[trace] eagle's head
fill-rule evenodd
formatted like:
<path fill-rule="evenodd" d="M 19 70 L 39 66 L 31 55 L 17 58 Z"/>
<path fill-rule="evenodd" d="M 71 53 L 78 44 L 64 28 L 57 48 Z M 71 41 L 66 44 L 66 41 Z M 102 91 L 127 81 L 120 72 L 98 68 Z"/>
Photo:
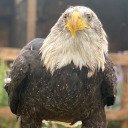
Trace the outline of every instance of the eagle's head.
<path fill-rule="evenodd" d="M 108 50 L 108 43 L 106 38 L 106 34 L 102 27 L 102 25 L 95 13 L 90 9 L 86 7 L 80 6 L 74 6 L 76 7 L 71 7 L 66 10 L 60 17 L 56 24 L 54 25 L 46 39 L 45 39 L 43 44 L 40 50 L 41 50 L 42 54 L 42 59 L 46 68 L 50 70 L 52 74 L 56 69 L 57 69 L 61 68 L 73 62 L 76 67 L 82 68 L 82 66 L 86 66 L 88 68 L 89 74 L 88 72 L 88 77 L 90 77 L 94 74 L 96 70 L 102 69 L 102 71 L 104 70 L 105 58 L 105 54 L 107 54 Z"/>

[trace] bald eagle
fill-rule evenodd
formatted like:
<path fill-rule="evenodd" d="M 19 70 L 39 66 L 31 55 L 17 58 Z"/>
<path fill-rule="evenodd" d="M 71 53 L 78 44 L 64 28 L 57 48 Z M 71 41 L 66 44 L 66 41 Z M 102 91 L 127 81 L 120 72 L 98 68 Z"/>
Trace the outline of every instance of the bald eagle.
<path fill-rule="evenodd" d="M 109 106 L 114 104 L 116 92 L 116 78 L 115 73 L 112 62 L 108 54 L 108 42 L 106 38 L 106 34 L 103 28 L 101 23 L 95 13 L 90 9 L 86 7 L 80 6 L 75 6 L 67 9 L 60 17 L 56 24 L 52 28 L 48 36 L 44 39 L 35 39 L 26 45 L 21 51 L 17 58 L 14 62 L 8 77 L 9 81 L 5 83 L 5 88 L 8 94 L 9 98 L 9 102 L 12 113 L 16 114 L 20 119 L 20 124 L 21 128 L 41 128 L 42 120 L 57 121 L 73 124 L 78 121 L 82 121 L 82 128 L 106 128 L 106 119 L 104 107 L 105 105 Z"/>

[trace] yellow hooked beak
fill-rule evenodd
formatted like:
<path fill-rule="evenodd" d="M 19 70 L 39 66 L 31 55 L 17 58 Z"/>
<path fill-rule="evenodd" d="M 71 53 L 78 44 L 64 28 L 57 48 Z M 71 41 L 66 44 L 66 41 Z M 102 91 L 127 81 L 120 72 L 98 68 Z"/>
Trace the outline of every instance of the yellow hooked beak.
<path fill-rule="evenodd" d="M 72 13 L 71 17 L 68 22 L 64 27 L 64 28 L 68 28 L 71 32 L 73 38 L 75 33 L 75 32 L 79 30 L 85 30 L 82 28 L 86 28 L 89 29 L 90 27 L 90 26 L 83 22 L 82 17 L 79 12 L 76 11 Z"/>

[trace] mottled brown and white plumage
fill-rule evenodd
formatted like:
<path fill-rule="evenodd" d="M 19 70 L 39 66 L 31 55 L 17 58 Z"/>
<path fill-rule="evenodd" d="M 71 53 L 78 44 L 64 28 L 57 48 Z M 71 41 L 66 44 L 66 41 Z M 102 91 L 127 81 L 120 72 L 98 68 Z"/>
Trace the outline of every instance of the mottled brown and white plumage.
<path fill-rule="evenodd" d="M 20 117 L 20 122 L 21 128 L 41 128 L 42 120 L 57 121 L 73 124 L 78 121 L 82 121 L 82 128 L 106 128 L 106 119 L 104 107 L 105 105 L 109 106 L 114 104 L 116 92 L 116 78 L 115 73 L 112 62 L 108 54 L 108 44 L 105 33 L 102 27 L 101 23 L 94 12 L 90 9 L 86 7 L 81 6 L 77 6 L 68 8 L 61 16 L 55 25 L 54 25 L 46 39 L 36 39 L 32 41 L 24 47 L 17 58 L 14 62 L 13 66 L 9 75 L 9 80 L 5 85 L 5 89 L 7 90 L 9 97 L 11 111 L 15 114 Z"/>

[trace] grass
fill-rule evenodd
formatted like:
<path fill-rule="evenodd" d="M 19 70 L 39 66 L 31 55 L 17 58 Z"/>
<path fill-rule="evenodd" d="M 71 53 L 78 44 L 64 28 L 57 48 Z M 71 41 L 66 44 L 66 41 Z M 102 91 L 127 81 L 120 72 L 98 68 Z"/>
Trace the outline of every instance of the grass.
<path fill-rule="evenodd" d="M 0 119 L 0 128 L 18 128 L 18 124 L 16 119 Z"/>
<path fill-rule="evenodd" d="M 6 106 L 8 106 L 8 98 L 7 94 L 4 89 L 3 87 L 4 83 L 4 78 L 8 77 L 6 75 L 6 71 L 10 70 L 9 69 L 5 62 L 4 61 L 0 61 L 0 105 L 1 107 Z M 118 90 L 117 99 L 115 105 L 111 108 L 118 109 L 120 108 L 121 92 L 121 88 L 122 80 L 121 76 L 122 72 L 121 67 L 117 67 L 118 81 Z M 0 119 L 0 128 L 16 128 L 18 127 L 17 120 L 15 119 L 11 120 L 13 119 Z M 120 123 L 117 121 L 108 121 L 108 128 L 119 128 Z M 50 123 L 49 126 L 43 125 L 42 128 L 50 128 L 52 127 Z M 58 125 L 57 124 L 58 128 L 65 128 L 64 126 Z M 80 126 L 76 128 L 81 128 L 81 126 Z"/>
<path fill-rule="evenodd" d="M 4 88 L 3 87 L 4 83 L 4 79 L 6 76 L 6 71 L 10 70 L 9 69 L 7 65 L 6 65 L 4 61 L 0 61 L 0 106 L 8 106 L 8 97 L 6 92 Z"/>

